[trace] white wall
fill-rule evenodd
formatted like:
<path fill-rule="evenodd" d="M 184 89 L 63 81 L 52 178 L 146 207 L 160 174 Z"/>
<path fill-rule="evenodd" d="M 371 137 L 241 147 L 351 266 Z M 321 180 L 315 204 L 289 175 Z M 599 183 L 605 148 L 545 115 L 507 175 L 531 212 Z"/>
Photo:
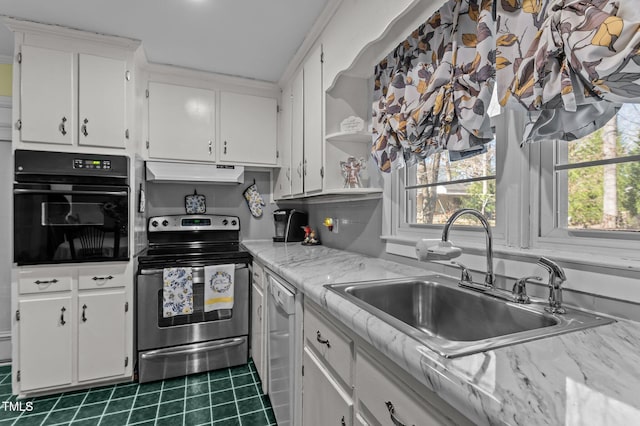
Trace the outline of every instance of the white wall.
<path fill-rule="evenodd" d="M 13 178 L 12 173 L 13 169 L 12 160 L 11 141 L 0 141 L 0 200 L 4 200 L 0 205 L 0 362 L 7 360 L 11 358 L 11 342 L 10 338 L 11 328 L 11 264 L 12 260 L 11 227 L 12 187 Z"/>

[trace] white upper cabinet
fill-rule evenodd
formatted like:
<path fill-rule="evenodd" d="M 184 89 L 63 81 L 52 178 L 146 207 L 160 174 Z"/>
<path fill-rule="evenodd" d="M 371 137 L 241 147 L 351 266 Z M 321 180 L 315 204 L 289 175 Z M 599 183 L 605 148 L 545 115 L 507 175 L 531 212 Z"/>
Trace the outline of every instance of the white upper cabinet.
<path fill-rule="evenodd" d="M 27 142 L 39 142 L 71 145 L 74 140 L 76 118 L 74 116 L 74 54 L 68 52 L 23 45 L 21 52 L 22 57 L 20 86 L 21 106 L 20 116 L 21 124 L 21 140 Z"/>
<path fill-rule="evenodd" d="M 303 66 L 304 74 L 304 187 L 305 193 L 321 191 L 323 187 L 323 103 L 324 95 L 322 77 L 322 46 L 318 45 L 311 52 Z"/>
<path fill-rule="evenodd" d="M 279 199 L 285 196 L 291 195 L 292 161 L 291 155 L 292 145 L 292 85 L 288 84 L 283 90 L 279 119 L 278 148 L 280 168 L 274 171 L 274 187 L 273 189 L 274 199 Z"/>
<path fill-rule="evenodd" d="M 215 161 L 214 139 L 215 135 L 215 91 L 155 82 L 149 82 L 149 158 L 203 161 Z"/>
<path fill-rule="evenodd" d="M 45 48 L 23 45 L 21 49 L 20 78 L 20 129 L 21 141 L 53 144 L 80 145 L 111 148 L 126 148 L 126 95 L 127 73 L 125 60 L 116 59 Z M 74 81 L 77 74 L 79 81 Z"/>
<path fill-rule="evenodd" d="M 303 129 L 304 111 L 303 100 L 304 96 L 303 73 L 301 69 L 293 79 L 292 90 L 292 139 L 291 162 L 291 191 L 292 195 L 297 195 L 302 194 L 304 190 L 303 185 L 303 163 L 304 133 Z"/>
<path fill-rule="evenodd" d="M 247 163 L 267 165 L 276 165 L 277 161 L 276 153 L 277 149 L 277 99 L 271 98 L 227 92 L 222 91 L 221 95 L 220 110 L 220 135 L 219 157 L 221 162 L 238 163 Z"/>
<path fill-rule="evenodd" d="M 84 54 L 79 54 L 79 97 L 79 132 L 78 141 L 79 145 L 83 145 L 116 148 L 124 148 L 126 143 L 126 86 L 127 76 L 126 63 L 120 60 Z"/>

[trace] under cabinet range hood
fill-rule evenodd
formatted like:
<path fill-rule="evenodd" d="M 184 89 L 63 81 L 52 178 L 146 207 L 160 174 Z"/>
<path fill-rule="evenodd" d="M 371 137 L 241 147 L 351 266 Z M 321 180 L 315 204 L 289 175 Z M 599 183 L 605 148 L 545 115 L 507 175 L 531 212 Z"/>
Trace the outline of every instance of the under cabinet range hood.
<path fill-rule="evenodd" d="M 244 183 L 244 166 L 221 165 L 199 164 L 171 162 L 146 161 L 146 181 L 155 182 L 177 182 L 237 184 Z"/>

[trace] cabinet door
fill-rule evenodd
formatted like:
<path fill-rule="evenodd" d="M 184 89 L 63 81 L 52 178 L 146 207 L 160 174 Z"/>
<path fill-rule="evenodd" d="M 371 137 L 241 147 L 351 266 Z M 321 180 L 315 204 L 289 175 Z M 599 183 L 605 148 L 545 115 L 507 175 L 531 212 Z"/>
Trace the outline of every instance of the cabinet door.
<path fill-rule="evenodd" d="M 125 290 L 117 292 L 103 293 L 94 292 L 78 295 L 78 381 L 85 381 L 125 375 Z"/>
<path fill-rule="evenodd" d="M 285 196 L 291 195 L 291 170 L 292 128 L 292 85 L 288 84 L 283 90 L 279 119 L 278 148 L 280 168 L 275 171 L 274 194 L 274 199 L 279 199 Z"/>
<path fill-rule="evenodd" d="M 303 426 L 352 425 L 353 402 L 350 397 L 344 392 L 312 353 L 305 346 L 303 358 L 304 371 L 303 382 Z"/>
<path fill-rule="evenodd" d="M 73 53 L 69 52 L 40 48 L 24 45 L 21 50 L 22 54 L 20 92 L 20 118 L 22 122 L 21 135 L 21 140 L 27 142 L 39 142 L 61 144 L 72 144 L 75 130 L 74 107 L 73 97 L 74 89 L 73 66 L 74 58 Z"/>
<path fill-rule="evenodd" d="M 300 70 L 293 79 L 292 92 L 292 140 L 291 163 L 292 189 L 292 194 L 297 195 L 302 194 L 304 190 L 303 183 L 303 165 L 304 143 L 304 130 L 303 126 L 304 116 L 304 81 L 302 69 Z"/>
<path fill-rule="evenodd" d="M 304 192 L 322 191 L 323 175 L 322 177 L 323 154 L 322 123 L 323 119 L 323 102 L 324 94 L 322 86 L 322 46 L 320 45 L 311 52 L 309 57 L 304 64 L 304 169 Z"/>
<path fill-rule="evenodd" d="M 220 161 L 238 163 L 250 163 L 272 165 L 276 165 L 277 135 L 277 99 L 226 92 L 221 92 L 220 119 L 221 142 L 220 149 Z"/>
<path fill-rule="evenodd" d="M 254 283 L 252 286 L 252 305 L 251 328 L 251 354 L 255 364 L 260 379 L 264 382 L 266 378 L 264 374 L 264 333 L 263 324 L 264 312 L 263 293 Z"/>
<path fill-rule="evenodd" d="M 47 387 L 67 385 L 72 383 L 72 320 L 74 316 L 71 310 L 71 296 L 60 296 L 23 300 L 19 301 L 19 352 L 20 386 L 21 391 L 25 391 Z"/>
<path fill-rule="evenodd" d="M 126 106 L 126 61 L 84 54 L 79 54 L 79 90 L 78 94 L 79 102 L 79 129 L 78 144 L 83 145 L 117 148 L 125 148 Z"/>
<path fill-rule="evenodd" d="M 207 161 L 215 161 L 214 131 L 215 103 L 215 91 L 160 83 L 149 82 L 149 156 L 153 158 Z"/>

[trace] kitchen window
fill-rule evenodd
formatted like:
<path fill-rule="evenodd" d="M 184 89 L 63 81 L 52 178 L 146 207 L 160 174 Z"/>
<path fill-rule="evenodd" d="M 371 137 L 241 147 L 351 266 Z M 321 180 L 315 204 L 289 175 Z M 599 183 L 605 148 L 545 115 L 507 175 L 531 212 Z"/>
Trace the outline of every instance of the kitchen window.
<path fill-rule="evenodd" d="M 541 246 L 548 244 L 565 244 L 597 247 L 626 248 L 640 240 L 640 105 L 625 104 L 614 118 L 604 127 L 581 139 L 570 142 L 560 141 L 540 144 L 540 155 L 539 228 L 537 242 Z"/>
<path fill-rule="evenodd" d="M 387 240 L 395 240 L 416 241 L 420 238 L 441 238 L 443 226 L 452 213 L 461 208 L 473 208 L 480 211 L 488 218 L 496 242 L 504 238 L 504 200 L 500 198 L 501 188 L 507 183 L 499 178 L 505 173 L 504 156 L 507 148 L 498 141 L 507 139 L 507 123 L 502 115 L 492 119 L 495 139 L 483 146 L 487 149 L 484 153 L 457 160 L 451 158 L 448 150 L 430 156 L 417 164 L 392 172 L 384 192 L 391 195 L 386 214 L 391 218 L 390 225 L 385 231 Z M 462 241 L 468 240 L 484 244 L 484 233 L 478 221 L 471 217 L 462 217 L 456 223 L 452 239 Z"/>

